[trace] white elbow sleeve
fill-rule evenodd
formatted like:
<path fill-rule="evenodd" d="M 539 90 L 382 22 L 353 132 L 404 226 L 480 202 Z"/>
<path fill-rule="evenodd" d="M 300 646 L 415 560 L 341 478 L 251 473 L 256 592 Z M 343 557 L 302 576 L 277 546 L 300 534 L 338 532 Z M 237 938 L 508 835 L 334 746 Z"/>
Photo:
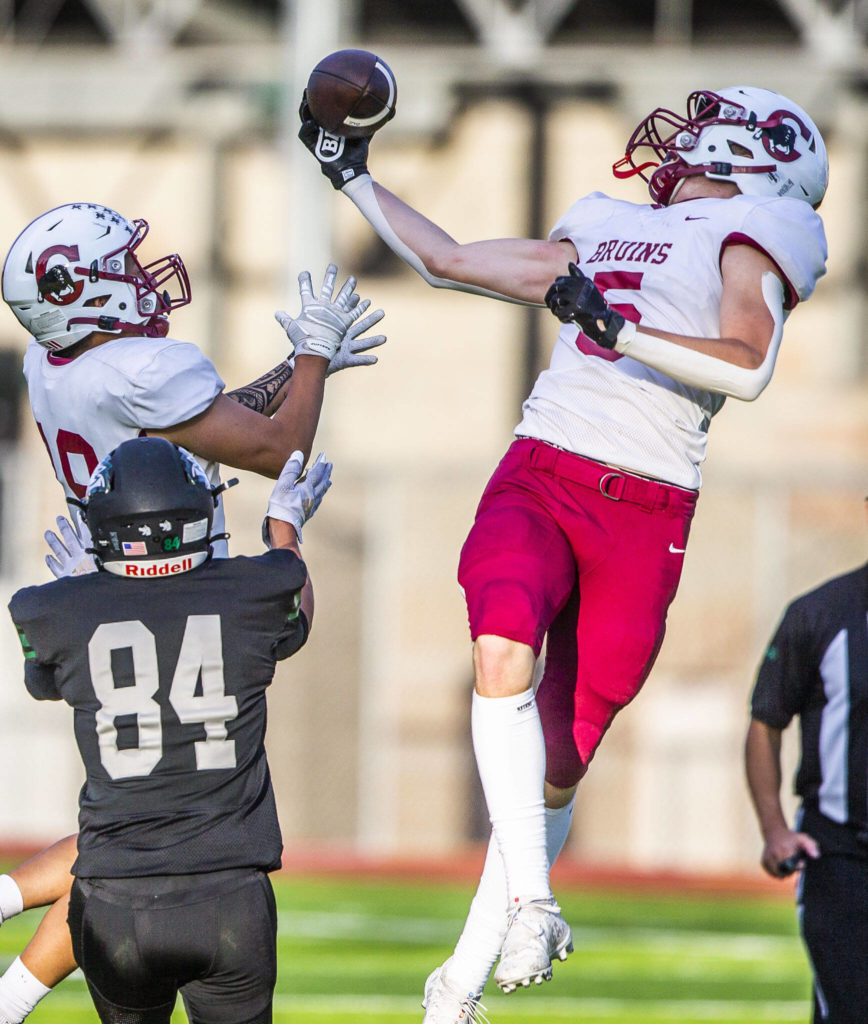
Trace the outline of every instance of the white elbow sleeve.
<path fill-rule="evenodd" d="M 374 191 L 372 178 L 368 173 L 350 180 L 342 190 L 352 201 L 390 249 L 414 270 L 430 285 L 434 287 L 451 289 L 494 298 L 510 302 L 519 302 L 509 296 L 474 285 L 439 277 L 430 273 L 420 256 L 398 237 L 384 214 Z"/>
<path fill-rule="evenodd" d="M 758 367 L 751 369 L 737 366 L 715 357 L 681 346 L 642 332 L 633 324 L 627 323 L 619 334 L 615 350 L 664 373 L 685 384 L 746 401 L 751 401 L 757 398 L 771 378 L 782 336 L 783 324 L 783 287 L 778 277 L 769 271 L 762 276 L 762 295 L 774 321 L 773 333 L 764 360 Z"/>

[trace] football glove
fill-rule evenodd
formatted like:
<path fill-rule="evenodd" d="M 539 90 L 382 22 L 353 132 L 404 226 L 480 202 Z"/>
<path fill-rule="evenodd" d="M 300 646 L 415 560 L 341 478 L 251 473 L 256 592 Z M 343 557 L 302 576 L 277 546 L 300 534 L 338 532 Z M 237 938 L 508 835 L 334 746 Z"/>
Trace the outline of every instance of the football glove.
<path fill-rule="evenodd" d="M 289 523 L 294 527 L 300 544 L 302 540 L 302 527 L 315 513 L 324 495 L 331 485 L 330 476 L 333 464 L 326 460 L 325 453 L 321 453 L 303 477 L 304 457 L 302 451 L 294 451 L 286 463 L 273 489 L 267 508 L 267 517 Z M 268 544 L 267 518 L 263 525 L 263 537 Z"/>
<path fill-rule="evenodd" d="M 386 336 L 381 334 L 361 337 L 363 333 L 382 319 L 385 314 L 383 310 L 378 309 L 350 327 L 335 354 L 330 361 L 326 372 L 327 376 L 349 367 L 374 364 L 378 361 L 376 355 L 366 354 L 370 349 L 378 347 L 386 342 Z"/>
<path fill-rule="evenodd" d="M 73 514 L 72 522 L 63 516 L 58 516 L 56 521 L 60 537 L 51 530 L 45 532 L 44 537 L 53 554 L 45 555 L 46 565 L 54 576 L 59 579 L 64 577 L 82 575 L 98 571 L 97 567 L 88 549 L 91 544 L 91 536 L 87 526 Z"/>
<path fill-rule="evenodd" d="M 558 276 L 545 295 L 544 301 L 554 315 L 564 323 L 576 323 L 585 335 L 602 347 L 613 350 L 619 334 L 625 323 L 625 317 L 608 306 L 592 279 L 586 276 L 572 261 L 569 265 L 569 275 Z"/>
<path fill-rule="evenodd" d="M 368 173 L 366 164 L 369 145 L 369 138 L 350 138 L 334 135 L 324 130 L 314 119 L 307 102 L 307 96 L 305 91 L 299 110 L 299 114 L 302 124 L 297 136 L 319 162 L 321 171 L 330 181 L 335 189 L 340 190 L 350 181 L 359 176 Z"/>
<path fill-rule="evenodd" d="M 352 325 L 361 318 L 370 305 L 370 300 L 360 300 L 355 291 L 356 278 L 349 276 L 335 298 L 332 298 L 338 268 L 333 264 L 328 265 L 318 298 L 313 294 L 309 272 L 303 271 L 298 277 L 301 302 L 301 313 L 296 319 L 283 311 L 276 311 L 275 318 L 287 334 L 294 347 L 294 356 L 313 355 L 323 357 L 330 362 L 334 358 Z"/>

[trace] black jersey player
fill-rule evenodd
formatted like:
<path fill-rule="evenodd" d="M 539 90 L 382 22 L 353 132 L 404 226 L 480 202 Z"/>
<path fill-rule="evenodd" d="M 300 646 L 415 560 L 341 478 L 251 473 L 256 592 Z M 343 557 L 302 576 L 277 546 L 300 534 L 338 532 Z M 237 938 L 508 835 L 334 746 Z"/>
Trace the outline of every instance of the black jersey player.
<path fill-rule="evenodd" d="M 186 451 L 159 437 L 125 441 L 99 464 L 88 487 L 83 507 L 100 571 L 17 591 L 9 605 L 25 654 L 25 684 L 35 699 L 64 700 L 74 708 L 75 735 L 87 775 L 80 797 L 80 832 L 69 918 L 74 950 L 103 1023 L 168 1024 L 179 990 L 191 1021 L 256 1024 L 269 1021 L 276 973 L 276 913 L 267 872 L 279 867 L 282 845 L 265 750 L 266 694 L 277 661 L 297 652 L 307 638 L 313 608 L 312 591 L 297 545 L 301 528 L 328 489 L 331 466 L 321 456 L 300 482 L 303 454 L 294 452 L 272 492 L 266 522 L 271 549 L 256 557 L 211 558 L 211 527 L 216 494 L 199 466 Z"/>

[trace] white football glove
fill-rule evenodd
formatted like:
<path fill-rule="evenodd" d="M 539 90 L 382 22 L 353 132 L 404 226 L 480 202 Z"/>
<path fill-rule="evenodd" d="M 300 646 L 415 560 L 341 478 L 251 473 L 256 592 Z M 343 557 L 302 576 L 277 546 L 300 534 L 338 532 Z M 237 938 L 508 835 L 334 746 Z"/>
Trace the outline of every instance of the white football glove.
<path fill-rule="evenodd" d="M 366 337 L 359 337 L 367 330 L 382 319 L 385 314 L 383 310 L 378 309 L 350 327 L 335 354 L 330 361 L 326 372 L 327 376 L 349 367 L 374 364 L 378 361 L 376 356 L 372 354 L 366 355 L 362 354 L 385 343 L 387 339 L 385 335 L 374 335 Z"/>
<path fill-rule="evenodd" d="M 56 520 L 60 537 L 51 530 L 45 532 L 44 537 L 54 556 L 50 554 L 45 556 L 46 565 L 54 576 L 59 579 L 64 577 L 82 575 L 98 571 L 92 556 L 86 550 L 92 544 L 90 532 L 87 526 L 80 518 L 73 514 L 72 521 L 63 516 L 58 516 Z"/>
<path fill-rule="evenodd" d="M 320 453 L 305 475 L 301 476 L 304 464 L 302 451 L 295 451 L 285 465 L 273 489 L 267 508 L 267 517 L 290 523 L 294 527 L 300 544 L 302 540 L 302 527 L 314 514 L 331 483 L 330 476 L 333 464 L 327 461 L 324 453 Z M 263 534 L 267 537 L 267 524 L 263 525 Z"/>
<path fill-rule="evenodd" d="M 314 298 L 309 271 L 303 271 L 298 278 L 302 308 L 299 317 L 293 318 L 283 311 L 276 311 L 275 318 L 286 332 L 294 347 L 294 355 L 317 355 L 332 361 L 349 329 L 364 313 L 370 305 L 370 300 L 361 300 L 355 292 L 356 278 L 349 276 L 336 297 L 332 299 L 338 267 L 329 263 L 318 298 Z"/>

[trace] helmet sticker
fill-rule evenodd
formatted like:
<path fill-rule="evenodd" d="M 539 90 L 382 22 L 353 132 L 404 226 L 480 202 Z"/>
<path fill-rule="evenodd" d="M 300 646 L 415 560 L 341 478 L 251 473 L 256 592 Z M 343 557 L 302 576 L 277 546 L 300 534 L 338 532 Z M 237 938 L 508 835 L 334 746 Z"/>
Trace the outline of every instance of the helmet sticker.
<path fill-rule="evenodd" d="M 208 528 L 208 524 L 206 519 L 199 520 L 184 524 L 183 529 L 183 543 L 185 544 L 200 540 L 206 536 Z"/>
<path fill-rule="evenodd" d="M 59 264 L 49 268 L 48 263 L 52 256 L 62 256 L 69 260 L 79 260 L 79 249 L 77 245 L 69 246 L 58 244 L 45 249 L 36 260 L 36 277 L 40 301 L 47 301 L 57 305 L 65 305 L 75 302 L 81 295 L 84 286 L 82 281 L 74 282 L 65 265 Z"/>

